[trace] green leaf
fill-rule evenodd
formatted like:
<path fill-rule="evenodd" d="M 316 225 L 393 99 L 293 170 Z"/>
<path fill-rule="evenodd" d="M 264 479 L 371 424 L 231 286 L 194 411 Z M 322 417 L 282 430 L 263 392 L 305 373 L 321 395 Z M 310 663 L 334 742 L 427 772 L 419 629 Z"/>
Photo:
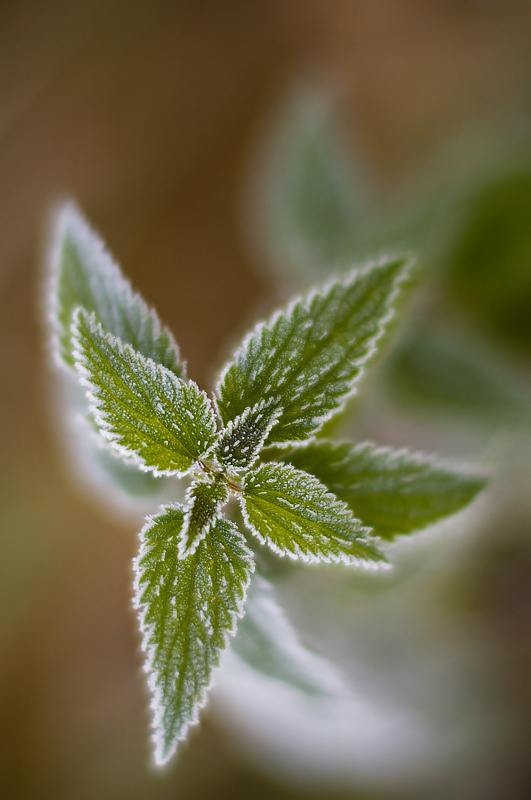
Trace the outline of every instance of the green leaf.
<path fill-rule="evenodd" d="M 201 480 L 193 482 L 187 490 L 186 495 L 187 504 L 178 547 L 178 558 L 185 558 L 195 552 L 199 544 L 205 537 L 220 517 L 221 510 L 230 497 L 227 483 Z"/>
<path fill-rule="evenodd" d="M 129 346 L 104 331 L 93 315 L 89 316 L 82 308 L 75 313 L 73 329 L 74 355 L 82 384 L 87 387 L 93 415 L 103 435 L 123 457 L 136 460 L 140 467 L 157 475 L 168 474 L 185 475 L 196 462 L 210 451 L 217 440 L 215 416 L 209 400 L 193 382 L 185 382 L 174 375 L 171 371 L 136 352 Z"/>
<path fill-rule="evenodd" d="M 315 478 L 286 464 L 271 463 L 262 466 L 246 475 L 242 487 L 241 504 L 245 521 L 262 544 L 266 544 L 279 555 L 310 562 L 342 562 L 375 568 L 387 560 L 375 545 L 367 530 L 352 514 L 346 505 L 328 492 L 326 487 Z"/>
<path fill-rule="evenodd" d="M 349 506 L 353 513 L 365 524 L 373 527 L 375 533 L 387 540 L 398 534 L 405 534 L 422 528 L 465 507 L 486 486 L 486 478 L 457 467 L 445 464 L 423 454 L 377 446 L 367 443 L 356 445 L 316 441 L 285 454 L 282 458 L 296 468 L 305 470 L 316 477 Z"/>
<path fill-rule="evenodd" d="M 281 416 L 269 435 L 266 443 L 288 443 L 303 440 L 315 434 L 332 414 L 341 409 L 362 373 L 364 363 L 372 353 L 392 314 L 391 306 L 405 272 L 406 260 L 398 258 L 371 264 L 362 271 L 356 271 L 344 280 L 336 280 L 321 292 L 312 292 L 305 298 L 294 301 L 287 310 L 276 312 L 268 322 L 259 324 L 246 338 L 233 359 L 224 369 L 217 389 L 219 410 L 225 425 L 242 414 L 246 408 L 262 401 L 270 401 L 273 407 L 282 408 Z"/>
<path fill-rule="evenodd" d="M 132 347 L 144 356 L 164 365 L 179 377 L 185 377 L 185 368 L 180 360 L 178 348 L 170 331 L 162 325 L 155 311 L 147 305 L 141 296 L 134 291 L 96 233 L 90 227 L 74 204 L 68 203 L 59 208 L 54 221 L 49 260 L 51 278 L 50 295 L 50 320 L 53 332 L 53 348 L 61 360 L 71 367 L 74 363 L 70 327 L 74 310 L 79 307 L 94 313 L 106 330 Z"/>
<path fill-rule="evenodd" d="M 278 604 L 272 585 L 258 574 L 253 577 L 247 595 L 245 613 L 238 627 L 238 633 L 230 650 L 245 664 L 261 674 L 279 681 L 305 694 L 312 696 L 333 696 L 345 688 L 332 666 L 324 659 L 306 647 Z"/>
<path fill-rule="evenodd" d="M 219 521 L 199 544 L 195 552 L 184 559 L 179 558 L 178 543 L 184 522 L 185 506 L 173 506 L 149 520 L 141 534 L 141 552 L 135 561 L 136 581 L 135 607 L 140 610 L 144 650 L 147 654 L 146 667 L 149 685 L 153 697 L 155 761 L 159 766 L 167 762 L 176 749 L 178 741 L 185 737 L 189 726 L 197 723 L 199 710 L 205 703 L 214 668 L 218 666 L 221 652 L 226 646 L 229 635 L 234 635 L 237 618 L 241 616 L 250 574 L 255 567 L 243 537 L 231 523 Z"/>
<path fill-rule="evenodd" d="M 281 409 L 272 407 L 271 400 L 267 403 L 263 401 L 252 407 L 248 408 L 238 417 L 234 421 L 230 421 L 220 437 L 216 450 L 216 457 L 220 464 L 235 470 L 247 469 L 252 465 L 258 456 L 266 438 L 281 414 Z"/>

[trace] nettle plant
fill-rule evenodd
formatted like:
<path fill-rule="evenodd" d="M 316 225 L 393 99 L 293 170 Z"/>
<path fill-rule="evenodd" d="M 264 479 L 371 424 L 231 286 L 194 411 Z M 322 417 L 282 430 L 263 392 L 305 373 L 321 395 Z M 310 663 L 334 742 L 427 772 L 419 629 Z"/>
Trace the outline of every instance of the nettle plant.
<path fill-rule="evenodd" d="M 247 591 L 253 572 L 260 572 L 259 546 L 280 556 L 315 564 L 333 562 L 376 569 L 389 566 L 380 542 L 414 531 L 464 507 L 484 486 L 485 478 L 418 453 L 367 444 L 334 443 L 317 437 L 326 422 L 345 407 L 393 314 L 393 305 L 409 269 L 405 258 L 387 258 L 370 264 L 296 299 L 252 330 L 223 369 L 211 398 L 189 378 L 172 335 L 139 294 L 135 293 L 98 238 L 72 204 L 66 204 L 56 213 L 49 264 L 51 285 L 48 313 L 54 359 L 86 389 L 83 413 L 116 457 L 154 475 L 188 479 L 184 502 L 169 502 L 157 515 L 148 517 L 140 535 L 140 552 L 135 561 L 135 607 L 138 611 L 152 699 L 155 761 L 159 766 L 168 761 L 205 704 L 214 672 L 244 610 Z"/>

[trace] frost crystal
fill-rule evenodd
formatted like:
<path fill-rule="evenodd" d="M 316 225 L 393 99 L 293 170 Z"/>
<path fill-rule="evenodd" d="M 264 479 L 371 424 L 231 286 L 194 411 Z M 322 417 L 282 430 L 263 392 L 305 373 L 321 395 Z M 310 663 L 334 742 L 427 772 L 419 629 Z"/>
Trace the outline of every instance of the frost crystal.
<path fill-rule="evenodd" d="M 340 562 L 373 568 L 387 561 L 369 535 L 370 531 L 355 518 L 345 504 L 339 501 L 315 478 L 288 465 L 272 463 L 260 467 L 246 476 L 242 489 L 242 510 L 247 524 L 260 541 L 268 546 L 279 555 L 310 562 Z"/>
<path fill-rule="evenodd" d="M 227 484 L 223 482 L 195 481 L 188 489 L 186 493 L 187 504 L 182 528 L 179 539 L 178 550 L 178 557 L 182 559 L 194 553 L 200 543 L 218 520 L 222 509 L 229 499 L 229 492 Z"/>
<path fill-rule="evenodd" d="M 223 465 L 237 471 L 249 468 L 256 461 L 263 446 L 265 440 L 281 415 L 281 408 L 275 407 L 271 399 L 267 401 L 263 401 L 251 408 L 246 409 L 238 418 L 230 421 L 221 436 L 216 451 L 217 460 Z"/>
<path fill-rule="evenodd" d="M 281 415 L 269 435 L 267 444 L 286 444 L 306 439 L 315 434 L 330 416 L 341 409 L 362 373 L 364 364 L 372 353 L 392 314 L 392 304 L 406 270 L 406 260 L 394 259 L 372 264 L 363 271 L 355 271 L 345 280 L 337 280 L 320 292 L 313 292 L 303 299 L 297 299 L 284 311 L 276 312 L 268 322 L 259 324 L 246 338 L 230 363 L 224 368 L 217 390 L 219 411 L 225 424 L 243 414 L 246 408 L 264 400 L 282 409 Z"/>

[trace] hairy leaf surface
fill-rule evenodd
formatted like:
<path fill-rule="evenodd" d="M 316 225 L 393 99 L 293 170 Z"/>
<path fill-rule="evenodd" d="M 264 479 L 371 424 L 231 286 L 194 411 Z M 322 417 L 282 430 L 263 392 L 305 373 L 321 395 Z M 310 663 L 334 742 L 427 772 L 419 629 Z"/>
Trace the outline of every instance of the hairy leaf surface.
<path fill-rule="evenodd" d="M 51 285 L 51 320 L 54 336 L 54 348 L 62 360 L 72 367 L 74 362 L 70 328 L 74 309 L 82 307 L 90 313 L 94 312 L 106 330 L 134 348 L 144 356 L 162 364 L 179 377 L 184 377 L 184 366 L 180 360 L 179 351 L 170 331 L 162 325 L 154 309 L 150 308 L 139 294 L 135 293 L 97 234 L 92 230 L 76 207 L 69 202 L 61 207 L 55 217 L 52 246 L 50 254 Z"/>
<path fill-rule="evenodd" d="M 362 525 L 343 502 L 338 501 L 316 478 L 285 464 L 271 463 L 262 466 L 248 474 L 243 481 L 241 502 L 244 519 L 258 539 L 280 555 L 311 562 L 341 562 L 373 567 L 386 560 L 371 539 L 369 530 Z"/>
<path fill-rule="evenodd" d="M 219 410 L 225 425 L 240 416 L 248 406 L 253 406 L 261 400 L 269 400 L 283 411 L 269 435 L 267 444 L 301 441 L 316 433 L 332 413 L 342 408 L 345 400 L 353 391 L 365 363 L 392 314 L 390 308 L 407 263 L 401 258 L 373 263 L 363 270 L 354 272 L 347 279 L 335 281 L 321 292 L 312 292 L 305 298 L 294 301 L 286 310 L 275 313 L 269 321 L 258 325 L 246 338 L 232 361 L 224 369 L 217 389 Z"/>
<path fill-rule="evenodd" d="M 234 421 L 230 421 L 221 435 L 216 450 L 216 455 L 220 464 L 235 470 L 247 469 L 251 466 L 258 456 L 267 436 L 281 414 L 281 410 L 270 403 L 266 404 L 262 401 L 255 406 L 247 409 L 238 417 Z"/>
<path fill-rule="evenodd" d="M 373 527 L 375 533 L 388 540 L 399 534 L 406 534 L 424 527 L 463 508 L 485 487 L 486 478 L 460 468 L 447 465 L 423 454 L 377 446 L 367 443 L 356 445 L 316 441 L 283 454 L 283 460 L 315 476 L 342 500 L 364 524 Z"/>
<path fill-rule="evenodd" d="M 254 568 L 252 558 L 243 537 L 232 523 L 219 521 L 199 544 L 195 552 L 184 559 L 179 558 L 177 545 L 184 522 L 185 506 L 166 507 L 163 512 L 148 521 L 141 535 L 141 551 L 135 562 L 136 578 L 136 607 L 140 610 L 143 647 L 147 654 L 146 669 L 153 698 L 155 759 L 157 764 L 163 765 L 175 751 L 178 741 L 185 737 L 189 726 L 197 722 L 199 710 L 205 703 L 214 668 L 218 666 L 221 652 L 226 646 L 229 635 L 234 634 L 237 618 L 241 616 L 250 574 Z"/>
<path fill-rule="evenodd" d="M 221 509 L 227 502 L 229 498 L 229 492 L 227 483 L 202 480 L 192 482 L 186 493 L 187 504 L 178 549 L 179 558 L 185 558 L 195 552 L 199 544 L 220 517 Z"/>
<path fill-rule="evenodd" d="M 76 312 L 73 328 L 75 362 L 81 376 L 81 382 L 87 387 L 93 415 L 102 433 L 125 458 L 135 458 L 142 468 L 158 474 L 186 474 L 197 460 L 206 454 L 213 446 L 217 438 L 215 417 L 209 400 L 192 381 L 186 382 L 178 378 L 169 370 L 144 357 L 106 332 L 94 318 L 81 309 Z"/>

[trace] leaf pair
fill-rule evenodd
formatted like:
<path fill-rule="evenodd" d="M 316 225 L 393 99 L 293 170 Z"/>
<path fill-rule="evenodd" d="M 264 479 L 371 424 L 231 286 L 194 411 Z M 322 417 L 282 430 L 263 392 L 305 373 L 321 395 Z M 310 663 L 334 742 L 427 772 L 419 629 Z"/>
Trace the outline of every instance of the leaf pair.
<path fill-rule="evenodd" d="M 186 377 L 176 344 L 157 316 L 131 288 L 97 238 L 71 206 L 59 213 L 52 261 L 53 275 L 52 327 L 55 352 L 67 367 L 75 366 L 88 398 L 88 411 L 107 445 L 127 463 L 155 476 L 192 476 L 184 504 L 172 503 L 147 521 L 141 535 L 141 551 L 136 563 L 136 597 L 153 700 L 156 762 L 167 761 L 204 704 L 213 673 L 242 609 L 254 562 L 243 529 L 278 555 L 310 562 L 342 562 L 374 568 L 387 564 L 372 532 L 387 538 L 414 530 L 464 506 L 482 486 L 482 479 L 442 466 L 427 458 L 365 444 L 356 446 L 312 440 L 332 414 L 339 412 L 353 391 L 391 316 L 393 303 L 408 266 L 404 259 L 384 259 L 297 300 L 252 331 L 223 370 L 212 400 Z M 238 498 L 241 516 L 223 517 L 229 498 Z M 276 461 L 271 461 L 272 446 L 278 449 Z"/>

